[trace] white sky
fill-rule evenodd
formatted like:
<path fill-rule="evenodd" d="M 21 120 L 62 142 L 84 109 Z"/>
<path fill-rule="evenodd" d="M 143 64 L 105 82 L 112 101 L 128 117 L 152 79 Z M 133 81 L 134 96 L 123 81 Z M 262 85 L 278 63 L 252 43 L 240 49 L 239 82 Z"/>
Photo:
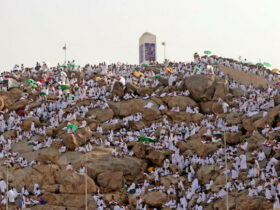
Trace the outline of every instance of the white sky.
<path fill-rule="evenodd" d="M 179 61 L 190 61 L 194 52 L 201 53 L 205 50 L 210 50 L 215 54 L 235 58 L 241 56 L 252 62 L 265 61 L 280 69 L 279 53 L 280 49 L 280 0 L 274 0 L 146 0 L 0 0 L 0 71 L 11 69 L 13 65 L 23 63 L 27 66 L 33 66 L 36 61 L 48 61 L 52 66 L 64 60 L 63 46 L 66 42 L 68 47 L 67 54 L 69 59 L 75 59 L 78 64 L 97 63 L 102 61 L 115 62 L 120 61 L 133 64 L 138 63 L 138 40 L 143 32 L 148 31 L 157 35 L 157 53 L 159 62 L 163 61 L 163 47 L 159 44 L 164 40 L 167 44 L 167 57 L 172 60 Z"/>

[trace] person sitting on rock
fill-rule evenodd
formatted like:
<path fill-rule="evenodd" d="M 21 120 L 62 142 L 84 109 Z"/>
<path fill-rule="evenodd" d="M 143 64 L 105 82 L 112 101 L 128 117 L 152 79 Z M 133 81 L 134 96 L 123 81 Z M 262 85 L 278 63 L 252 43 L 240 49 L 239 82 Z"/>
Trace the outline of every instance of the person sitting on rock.
<path fill-rule="evenodd" d="M 33 194 L 37 196 L 39 196 L 41 194 L 41 190 L 39 189 L 39 185 L 38 184 L 34 184 Z"/>
<path fill-rule="evenodd" d="M 73 167 L 71 163 L 70 163 L 66 166 L 66 170 L 73 171 Z"/>
<path fill-rule="evenodd" d="M 127 190 L 129 193 L 134 194 L 136 190 L 136 186 L 134 182 L 133 182 Z"/>
<path fill-rule="evenodd" d="M 67 152 L 66 151 L 66 146 L 61 146 L 58 151 L 61 153 Z"/>
<path fill-rule="evenodd" d="M 109 200 L 109 205 L 117 205 L 118 204 L 116 200 L 115 199 L 114 195 L 112 195 L 110 202 Z"/>
<path fill-rule="evenodd" d="M 169 197 L 169 201 L 166 203 L 164 205 L 171 208 L 171 209 L 175 209 L 176 207 L 176 200 L 175 200 L 171 197 Z"/>

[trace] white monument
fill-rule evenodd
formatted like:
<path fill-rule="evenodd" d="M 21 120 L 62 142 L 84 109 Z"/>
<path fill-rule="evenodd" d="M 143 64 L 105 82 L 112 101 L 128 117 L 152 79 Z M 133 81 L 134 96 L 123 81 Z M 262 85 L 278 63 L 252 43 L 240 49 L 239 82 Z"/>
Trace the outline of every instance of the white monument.
<path fill-rule="evenodd" d="M 142 35 L 139 39 L 139 63 L 142 64 L 149 64 L 149 62 L 154 61 L 156 61 L 156 36 L 151 33 L 147 32 L 146 32 L 142 34 Z"/>

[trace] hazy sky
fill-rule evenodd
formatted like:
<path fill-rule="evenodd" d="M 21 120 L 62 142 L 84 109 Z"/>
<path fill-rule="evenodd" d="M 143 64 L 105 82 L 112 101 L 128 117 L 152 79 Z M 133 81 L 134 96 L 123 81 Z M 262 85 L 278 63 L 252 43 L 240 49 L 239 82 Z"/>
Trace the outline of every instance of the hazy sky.
<path fill-rule="evenodd" d="M 36 61 L 48 61 L 52 66 L 64 60 L 63 44 L 67 42 L 67 58 L 75 59 L 78 64 L 95 63 L 102 61 L 115 62 L 119 61 L 131 63 L 138 63 L 138 40 L 142 33 L 146 31 L 153 33 L 157 36 L 157 52 L 159 61 L 163 61 L 163 48 L 160 44 L 163 40 L 167 43 L 167 57 L 172 60 L 181 61 L 190 61 L 194 52 L 201 53 L 205 50 L 209 50 L 218 55 L 235 58 L 241 56 L 252 62 L 265 61 L 280 69 L 280 59 L 279 55 L 280 47 L 280 0 L 274 0 L 146 0 L 0 0 L 0 71 L 11 69 L 13 65 L 23 63 L 27 66 L 34 65 Z"/>

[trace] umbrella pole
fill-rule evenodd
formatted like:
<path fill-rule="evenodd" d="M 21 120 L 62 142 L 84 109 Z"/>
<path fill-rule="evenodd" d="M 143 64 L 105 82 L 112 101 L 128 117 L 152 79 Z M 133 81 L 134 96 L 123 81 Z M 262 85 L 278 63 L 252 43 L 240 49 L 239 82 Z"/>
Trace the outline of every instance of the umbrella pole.
<path fill-rule="evenodd" d="M 6 210 L 8 210 L 8 155 L 7 153 L 7 157 L 6 170 L 6 183 L 7 181 L 6 188 Z"/>
<path fill-rule="evenodd" d="M 66 63 L 66 48 L 65 50 L 65 65 Z"/>
<path fill-rule="evenodd" d="M 225 165 L 226 175 L 225 173 L 226 177 L 226 193 L 227 191 L 226 200 L 226 210 L 229 210 L 228 201 L 228 184 L 227 186 L 228 178 L 228 174 L 227 170 L 228 170 L 227 164 L 227 160 L 226 145 L 226 127 L 224 126 L 225 127 L 224 130 L 224 139 L 225 155 Z"/>
<path fill-rule="evenodd" d="M 166 60 L 166 43 L 165 41 L 164 48 L 164 64 Z"/>
<path fill-rule="evenodd" d="M 87 153 L 85 153 L 85 210 L 89 209 L 87 207 L 87 169 L 86 165 L 87 159 Z"/>

